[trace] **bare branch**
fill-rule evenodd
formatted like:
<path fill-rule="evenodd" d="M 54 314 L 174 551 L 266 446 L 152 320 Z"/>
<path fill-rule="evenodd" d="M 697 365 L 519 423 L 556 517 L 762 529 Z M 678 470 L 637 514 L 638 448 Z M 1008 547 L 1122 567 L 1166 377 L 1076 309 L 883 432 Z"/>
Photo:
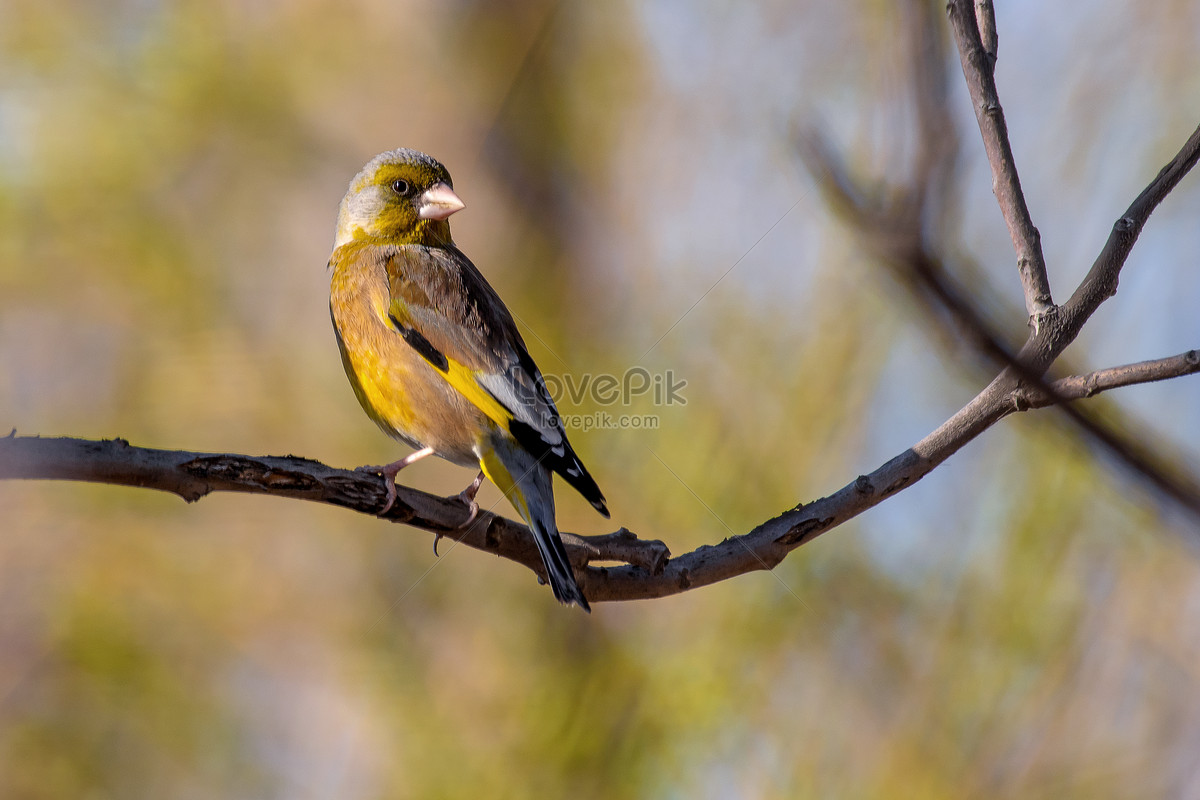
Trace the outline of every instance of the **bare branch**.
<path fill-rule="evenodd" d="M 375 516 L 387 496 L 382 478 L 376 474 L 333 468 L 313 460 L 293 456 L 267 457 L 151 449 L 133 446 L 123 439 L 96 441 L 71 438 L 18 437 L 14 434 L 0 439 L 0 479 L 48 479 L 71 480 L 156 489 L 178 495 L 190 503 L 216 491 L 273 495 L 329 504 Z M 481 509 L 470 526 L 461 528 L 470 511 L 458 497 L 444 498 L 398 485 L 396 501 L 382 519 L 407 524 L 526 565 L 544 579 L 544 567 L 527 527 Z M 642 541 L 624 528 L 614 534 L 591 536 L 563 535 L 575 563 L 621 561 L 648 573 L 661 570 L 670 553 L 661 541 Z"/>
<path fill-rule="evenodd" d="M 1054 358 L 1072 341 L 1083 325 L 1104 301 L 1116 293 L 1120 272 L 1151 213 L 1195 165 L 1200 158 L 1200 126 L 1198 126 L 1178 153 L 1158 174 L 1115 223 L 1103 249 L 1082 282 L 1062 308 L 1058 322 L 1064 330 L 1058 336 L 1071 335 L 1061 346 L 1049 352 Z"/>
<path fill-rule="evenodd" d="M 589 601 L 631 600 L 667 596 L 756 570 L 773 569 L 791 550 L 856 515 L 913 482 L 988 425 L 976 418 L 970 426 L 955 428 L 967 438 L 947 437 L 942 446 L 921 453 L 910 450 L 831 496 L 786 513 L 743 535 L 672 558 L 662 541 L 642 541 L 623 529 L 613 534 L 585 537 L 563 534 L 574 564 L 612 561 L 626 562 L 624 567 L 587 566 L 580 570 L 580 583 Z M 288 497 L 335 505 L 372 515 L 384 502 L 385 491 L 379 475 L 339 469 L 299 457 L 259 457 L 140 448 L 120 439 L 102 441 L 14 436 L 0 438 L 0 478 L 76 480 L 157 489 L 194 501 L 216 490 Z M 471 547 L 519 562 L 544 577 L 542 563 L 527 527 L 482 510 L 468 528 L 458 529 L 469 512 L 458 498 L 442 498 L 399 485 L 397 500 L 384 518 L 453 538 Z M 1003 416 L 1002 393 L 994 394 L 992 421 Z"/>
<path fill-rule="evenodd" d="M 990 60 L 992 71 L 998 56 L 998 37 L 993 3 L 989 0 L 975 0 L 975 14 L 980 34 L 981 43 Z"/>
<path fill-rule="evenodd" d="M 1015 356 L 964 291 L 951 279 L 943 263 L 923 237 L 920 217 L 905 209 L 897 213 L 872 205 L 866 193 L 852 180 L 832 150 L 818 135 L 810 133 L 797 139 L 799 152 L 818 182 L 829 204 L 854 226 L 862 242 L 928 306 L 938 312 L 932 319 L 948 318 L 962 338 L 1002 371 L 984 393 L 1001 392 L 1008 397 L 998 407 L 1006 412 L 1028 410 L 1032 398 L 1037 398 L 1037 407 L 1058 406 L 1067 419 L 1151 485 L 1200 518 L 1200 483 L 1178 464 L 1164 458 L 1165 446 L 1149 446 L 1143 438 L 1120 432 L 1091 414 L 1067 404 L 1072 397 L 1059 395 L 1054 385 L 1042 379 L 1050 363 L 1031 365 L 1024 359 L 1029 343 Z M 1032 336 L 1067 335 L 1063 326 L 1049 323 Z M 947 432 L 940 429 L 930 436 L 937 440 Z M 1047 321 L 1058 323 L 1058 318 L 1052 315 Z M 1056 354 L 1066 347 L 1053 347 Z"/>
<path fill-rule="evenodd" d="M 1018 407 L 1032 409 L 1040 408 L 1066 401 L 1092 397 L 1112 389 L 1175 378 L 1200 372 L 1200 351 L 1190 350 L 1178 355 L 1099 370 L 1083 375 L 1071 376 L 1057 380 L 1050 384 L 1051 393 L 1041 392 L 1035 387 L 1022 386 L 1013 393 L 1013 401 Z"/>
<path fill-rule="evenodd" d="M 1149 483 L 1200 517 L 1200 480 L 1190 476 L 1179 460 L 1163 456 L 1171 450 L 1164 442 L 1150 444 L 1143 437 L 1121 432 L 1122 427 L 1103 420 L 1093 412 L 1069 405 L 1042 376 L 1066 346 L 1046 344 L 1057 337 L 1076 336 L 1065 329 L 1056 308 L 1050 311 L 1035 328 L 1019 354 L 1002 340 L 977 304 L 952 277 L 937 249 L 929 240 L 931 225 L 930 191 L 919 185 L 889 186 L 882 190 L 866 189 L 854 179 L 832 146 L 816 130 L 801 130 L 797 138 L 797 151 L 817 181 L 828 205 L 854 227 L 859 240 L 925 305 L 931 320 L 952 331 L 955 343 L 965 341 L 1003 371 L 1001 378 L 1014 381 L 1008 400 L 1014 410 L 1027 410 L 1030 398 L 1038 398 L 1039 406 L 1058 405 L 1068 420 Z M 926 71 L 912 70 L 919 130 L 929 125 L 920 121 L 930 103 L 921 99 L 937 97 L 942 88 Z M 915 169 L 912 182 L 936 181 L 941 169 Z M 1179 170 L 1168 167 L 1163 174 L 1177 177 Z M 1053 353 L 1049 358 L 1038 358 L 1049 350 Z M 916 21 L 918 17 L 910 13 L 905 19 Z M 1186 163 L 1178 156 L 1172 164 Z M 909 39 L 923 38 L 910 32 Z M 1030 346 L 1041 342 L 1042 350 Z"/>
<path fill-rule="evenodd" d="M 1016 357 L 1037 374 L 1043 374 L 1074 339 L 1102 302 L 1115 294 L 1121 271 L 1139 235 L 1151 213 L 1195 165 L 1200 158 L 1200 126 L 1198 126 L 1177 154 L 1157 175 L 1116 222 L 1104 247 L 1085 277 L 1068 301 L 1046 319 L 1046 324 L 1031 335 Z"/>
<path fill-rule="evenodd" d="M 1013 242 L 1028 313 L 1037 329 L 1043 316 L 1054 308 L 1039 233 L 1033 223 L 1022 191 L 994 78 L 994 66 L 996 46 L 994 15 L 989 2 L 978 4 L 988 27 L 989 47 L 982 40 L 975 9 L 969 0 L 951 0 L 948 4 L 949 17 L 960 55 L 960 59 L 993 175 L 993 189 Z"/>
<path fill-rule="evenodd" d="M 866 475 L 859 476 L 836 493 L 785 512 L 746 533 L 672 558 L 664 542 L 640 540 L 625 529 L 602 536 L 563 535 L 573 562 L 580 566 L 580 584 L 590 602 L 648 599 L 672 595 L 754 571 L 773 569 L 793 550 L 854 517 L 920 480 L 970 441 L 1016 409 L 1012 399 L 1020 384 L 1007 369 L 960 411 L 911 448 Z M 123 440 L 99 441 L 11 436 L 0 440 L 0 478 L 42 478 L 78 480 L 162 489 L 194 501 L 212 491 L 233 491 L 284 496 L 332 504 L 371 514 L 382 505 L 385 492 L 379 476 L 329 467 L 316 461 L 294 457 L 262 457 L 155 450 L 133 447 Z M 399 485 L 397 501 L 385 518 L 458 540 L 464 544 L 521 563 L 543 577 L 543 567 L 528 530 L 516 522 L 482 511 L 468 529 L 457 529 L 468 513 L 459 499 L 434 496 Z M 1192 363 L 1168 365 L 1163 361 L 1102 371 L 1096 382 L 1106 388 L 1153 379 L 1175 369 L 1181 375 L 1200 370 Z M 609 567 L 592 565 L 608 561 L 626 562 L 624 566 Z M 1194 352 L 1174 358 L 1185 362 L 1197 359 Z"/>

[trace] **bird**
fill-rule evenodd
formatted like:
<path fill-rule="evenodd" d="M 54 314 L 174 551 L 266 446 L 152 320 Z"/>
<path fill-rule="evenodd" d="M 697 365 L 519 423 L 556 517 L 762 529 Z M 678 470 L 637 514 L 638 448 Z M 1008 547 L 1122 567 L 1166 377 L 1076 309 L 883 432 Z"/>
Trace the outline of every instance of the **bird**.
<path fill-rule="evenodd" d="M 331 272 L 330 311 L 341 360 L 354 392 L 367 415 L 388 435 L 416 449 L 392 464 L 358 468 L 384 476 L 387 492 L 382 516 L 396 500 L 396 476 L 403 468 L 430 455 L 480 470 L 474 482 L 458 495 L 471 509 L 468 525 L 478 512 L 475 496 L 485 476 L 497 486 L 531 530 L 555 599 L 591 611 L 577 582 L 556 525 L 552 474 L 557 473 L 607 519 L 610 515 L 604 495 L 569 443 L 559 413 L 506 305 L 467 256 L 452 241 L 448 217 L 464 208 L 445 166 L 422 151 L 400 148 L 376 155 L 356 174 L 339 206 L 335 239 L 329 265 Z"/>

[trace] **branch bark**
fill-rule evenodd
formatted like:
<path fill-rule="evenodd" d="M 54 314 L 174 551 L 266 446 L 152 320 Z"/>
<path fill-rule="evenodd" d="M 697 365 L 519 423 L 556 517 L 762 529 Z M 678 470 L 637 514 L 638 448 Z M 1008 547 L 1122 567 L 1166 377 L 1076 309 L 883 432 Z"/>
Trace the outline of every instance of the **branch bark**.
<path fill-rule="evenodd" d="M 1200 125 L 1175 156 L 1158 174 L 1114 224 L 1104 247 L 1080 285 L 1062 307 L 1058 325 L 1064 331 L 1057 337 L 1047 336 L 1046 339 L 1057 339 L 1070 333 L 1070 338 L 1056 347 L 1048 346 L 1049 342 L 1039 342 L 1030 349 L 1040 350 L 1040 361 L 1055 359 L 1074 338 L 1085 323 L 1104 301 L 1116 294 L 1120 273 L 1150 215 L 1200 159 Z"/>
<path fill-rule="evenodd" d="M 1010 143 L 1005 118 L 998 96 L 994 75 L 997 45 L 994 11 L 990 2 L 973 3 L 969 0 L 952 0 L 948 4 L 949 17 L 959 51 L 962 67 L 993 176 L 993 190 L 1013 242 L 1028 313 L 1036 329 L 1044 315 L 1051 311 L 1053 304 L 1039 232 L 1033 224 L 1021 186 Z M 981 34 L 981 26 L 986 33 L 987 44 Z"/>
<path fill-rule="evenodd" d="M 1072 400 L 1092 397 L 1109 390 L 1144 383 L 1166 380 L 1200 372 L 1200 351 L 1193 349 L 1177 355 L 1099 370 L 1085 375 L 1071 376 L 1057 380 L 1050 384 L 1051 393 L 1040 391 L 1035 387 L 1022 387 L 1013 394 L 1014 404 L 1031 410 Z"/>
<path fill-rule="evenodd" d="M 338 506 L 374 516 L 386 499 L 384 479 L 372 473 L 334 468 L 313 460 L 294 456 L 254 456 L 153 449 L 134 446 L 122 439 L 96 441 L 83 439 L 18 436 L 0 437 L 0 479 L 49 479 L 81 481 L 161 490 L 193 503 L 213 492 L 232 492 L 280 496 Z M 443 498 L 397 484 L 397 500 L 382 518 L 434 533 L 528 566 L 544 580 L 544 567 L 527 527 L 481 509 L 470 526 L 462 527 L 470 511 L 458 496 Z M 597 536 L 562 535 L 576 563 L 620 560 L 650 575 L 660 573 L 670 554 L 663 542 L 641 540 L 623 528 L 615 533 Z"/>
<path fill-rule="evenodd" d="M 746 533 L 672 559 L 663 542 L 641 540 L 626 530 L 602 536 L 562 535 L 573 563 L 579 566 L 580 585 L 591 602 L 655 598 L 670 595 L 756 570 L 773 568 L 793 549 L 858 514 L 914 482 L 1005 413 L 1001 396 L 996 396 L 987 415 L 960 413 L 926 441 L 894 458 L 869 475 L 860 477 L 833 495 L 789 511 Z M 14 435 L 0 439 L 0 479 L 60 479 L 159 489 L 193 502 L 216 490 L 271 495 L 325 503 L 373 515 L 384 503 L 385 487 L 379 475 L 340 469 L 295 456 L 270 457 L 160 450 L 133 446 L 121 439 L 99 441 Z M 544 578 L 543 568 L 529 531 L 521 524 L 481 510 L 471 526 L 460 528 L 469 513 L 459 498 L 442 498 L 399 485 L 397 500 L 384 518 L 454 539 L 466 545 L 523 564 Z M 617 567 L 594 566 L 597 561 L 624 561 Z"/>

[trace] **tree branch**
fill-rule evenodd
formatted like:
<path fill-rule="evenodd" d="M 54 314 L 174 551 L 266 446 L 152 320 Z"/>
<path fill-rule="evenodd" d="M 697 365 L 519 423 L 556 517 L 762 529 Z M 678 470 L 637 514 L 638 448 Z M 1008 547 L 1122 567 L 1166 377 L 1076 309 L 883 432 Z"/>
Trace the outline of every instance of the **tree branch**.
<path fill-rule="evenodd" d="M 997 44 L 994 14 L 990 1 L 976 3 L 988 37 L 987 46 L 983 42 L 975 8 L 970 0 L 950 0 L 947 7 L 963 70 L 993 176 L 993 190 L 1009 231 L 1015 251 L 1028 313 L 1036 328 L 1053 306 L 1047 271 L 1038 231 L 1033 223 L 1022 191 L 994 78 L 994 69 Z"/>
<path fill-rule="evenodd" d="M 1200 159 L 1200 126 L 1198 126 L 1180 150 L 1114 224 L 1108 240 L 1080 285 L 1061 309 L 1060 324 L 1064 330 L 1073 332 L 1069 340 L 1059 348 L 1048 350 L 1055 357 L 1072 341 L 1084 324 L 1105 300 L 1116 294 L 1120 272 L 1150 215 Z"/>
<path fill-rule="evenodd" d="M 858 514 L 915 481 L 988 425 L 976 424 L 956 429 L 970 436 L 946 439 L 952 445 L 920 454 L 912 449 L 833 495 L 784 514 L 740 536 L 673 558 L 663 542 L 641 540 L 626 530 L 599 536 L 562 535 L 573 563 L 581 566 L 580 583 L 590 602 L 663 597 L 756 570 L 772 569 L 793 549 Z M 383 478 L 369 473 L 334 468 L 313 460 L 293 456 L 269 457 L 162 450 L 134 446 L 121 439 L 99 441 L 14 435 L 0 439 L 0 479 L 46 479 L 73 480 L 162 490 L 194 502 L 212 492 L 223 491 L 280 496 L 329 504 L 373 515 L 385 500 Z M 468 528 L 459 528 L 469 513 L 459 498 L 441 498 L 400 485 L 394 505 L 383 518 L 452 538 L 466 545 L 523 564 L 544 579 L 544 568 L 527 527 L 482 510 Z M 625 562 L 616 568 L 590 565 L 602 561 Z"/>
<path fill-rule="evenodd" d="M 862 243 L 883 263 L 889 266 L 925 304 L 944 315 L 977 351 L 1003 370 L 989 388 L 1007 396 L 1008 411 L 1028 410 L 1031 398 L 1037 398 L 1037 407 L 1058 406 L 1066 418 L 1148 482 L 1200 518 L 1200 483 L 1185 469 L 1162 458 L 1162 447 L 1149 446 L 1143 439 L 1119 432 L 1089 413 L 1068 403 L 1073 397 L 1059 395 L 1055 385 L 1043 379 L 1050 362 L 1028 364 L 1030 343 L 1041 337 L 1073 337 L 1078 333 L 1063 326 L 1057 313 L 1046 317 L 1047 324 L 1034 331 L 1019 354 L 1013 354 L 969 297 L 950 278 L 946 267 L 924 239 L 920 213 L 904 206 L 922 196 L 920 192 L 903 190 L 895 194 L 902 199 L 901 207 L 876 207 L 853 181 L 826 143 L 811 131 L 799 137 L 797 145 L 802 158 L 816 177 L 827 202 L 855 227 Z M 1051 339 L 1047 347 L 1057 355 L 1067 346 L 1060 339 Z M 1086 318 L 1075 317 L 1080 328 Z"/>
<path fill-rule="evenodd" d="M 333 468 L 313 460 L 294 456 L 268 457 L 152 449 L 134 446 L 122 439 L 96 441 L 80 439 L 18 436 L 0 437 L 0 479 L 47 479 L 70 480 L 155 489 L 175 494 L 192 503 L 213 492 L 234 492 L 280 496 L 338 506 L 374 516 L 386 499 L 384 479 L 371 473 Z M 398 485 L 396 503 L 380 518 L 408 525 L 526 565 L 544 579 L 544 567 L 527 527 L 481 509 L 470 526 L 461 528 L 470 512 L 458 497 L 444 498 Z M 621 561 L 649 574 L 660 572 L 670 555 L 665 543 L 641 540 L 623 528 L 616 533 L 598 536 L 563 535 L 577 564 L 593 561 Z"/>
<path fill-rule="evenodd" d="M 921 182 L 936 180 L 942 169 L 919 155 L 914 160 L 925 168 L 916 170 L 910 185 L 887 187 L 882 204 L 854 180 L 833 149 L 815 130 L 804 130 L 797 138 L 798 152 L 821 189 L 829 206 L 853 226 L 860 239 L 931 312 L 930 317 L 943 323 L 993 363 L 1004 370 L 998 379 L 1008 384 L 1012 410 L 1026 410 L 1028 398 L 1037 397 L 1041 406 L 1058 405 L 1067 419 L 1154 486 L 1200 518 L 1200 483 L 1183 467 L 1163 457 L 1164 448 L 1123 432 L 1086 410 L 1070 405 L 1042 376 L 1078 331 L 1065 327 L 1056 308 L 1049 309 L 1017 355 L 994 330 L 979 307 L 952 279 L 935 247 L 929 242 L 930 220 L 929 191 Z M 930 129 L 931 121 L 922 119 L 936 104 L 929 101 L 943 93 L 942 82 L 930 78 L 929 70 L 914 69 L 911 78 L 915 91 L 918 130 Z M 1178 181 L 1187 166 L 1188 144 L 1142 195 L 1161 198 L 1163 180 Z M 1054 355 L 1031 364 L 1024 360 L 1040 352 L 1030 345 L 1044 338 L 1062 338 L 1064 343 L 1046 346 Z M 995 24 L 987 3 L 976 9 L 988 25 Z M 1146 213 L 1153 209 L 1139 199 L 1133 206 Z M 1071 323 L 1081 326 L 1087 317 L 1076 317 Z M 910 40 L 928 37 L 910 33 Z M 902 19 L 915 21 L 917 16 L 910 14 Z M 919 9 L 927 5 L 916 0 Z M 977 40 L 974 49 L 983 47 Z"/>
<path fill-rule="evenodd" d="M 639 539 L 627 529 L 601 536 L 562 535 L 573 564 L 579 568 L 581 588 L 592 603 L 665 597 L 758 570 L 771 570 L 793 550 L 849 520 L 920 480 L 954 453 L 1019 406 L 1013 399 L 1024 391 L 1024 409 L 1039 408 L 1076 396 L 1085 397 L 1116 387 L 1200 372 L 1200 354 L 1191 351 L 1174 357 L 1108 369 L 1055 382 L 1059 397 L 1029 396 L 1005 371 L 960 411 L 911 448 L 829 496 L 795 507 L 748 532 L 673 558 L 663 541 Z M 0 478 L 76 480 L 159 489 L 193 502 L 216 490 L 283 496 L 330 504 L 373 515 L 387 494 L 379 475 L 330 467 L 316 461 L 293 456 L 267 457 L 158 450 L 132 446 L 122 439 L 98 441 L 66 438 L 17 437 L 0 438 Z M 457 540 L 468 546 L 523 564 L 544 580 L 544 568 L 527 527 L 482 510 L 468 528 L 460 528 L 468 511 L 457 497 L 443 498 L 399 485 L 396 503 L 383 518 Z M 594 561 L 623 563 L 617 567 L 595 566 Z"/>
<path fill-rule="evenodd" d="M 1068 301 L 1048 317 L 1042 328 L 1033 332 L 1016 357 L 1036 372 L 1043 373 L 1078 335 L 1083 326 L 1104 300 L 1115 295 L 1120 273 L 1150 214 L 1195 165 L 1200 157 L 1200 126 L 1198 126 L 1177 154 L 1157 175 L 1115 223 L 1107 241 L 1088 273 Z"/>
<path fill-rule="evenodd" d="M 994 72 L 994 68 L 998 55 L 998 37 L 993 3 L 989 0 L 975 0 L 975 14 L 982 44 L 991 64 L 990 70 Z"/>
<path fill-rule="evenodd" d="M 1051 393 L 1041 391 L 1034 387 L 1022 386 L 1013 392 L 1013 403 L 1022 408 L 1035 409 L 1076 399 L 1089 398 L 1112 389 L 1175 378 L 1200 372 L 1200 351 L 1190 350 L 1178 355 L 1099 370 L 1083 375 L 1071 376 L 1057 380 L 1050 384 Z"/>

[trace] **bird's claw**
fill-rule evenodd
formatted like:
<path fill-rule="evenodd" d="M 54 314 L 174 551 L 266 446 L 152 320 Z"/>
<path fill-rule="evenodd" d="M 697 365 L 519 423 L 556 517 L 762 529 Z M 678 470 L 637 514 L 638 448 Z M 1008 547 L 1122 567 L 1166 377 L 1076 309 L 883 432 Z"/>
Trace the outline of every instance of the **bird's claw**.
<path fill-rule="evenodd" d="M 381 475 L 384 479 L 386 490 L 385 504 L 377 515 L 382 517 L 391 509 L 397 498 L 396 478 L 399 472 L 406 467 L 434 453 L 433 447 L 425 447 L 393 463 L 380 466 L 373 466 L 367 465 L 356 468 L 356 472 L 364 472 Z"/>
<path fill-rule="evenodd" d="M 397 498 L 397 490 L 394 475 L 389 477 L 385 475 L 384 477 L 387 491 L 386 498 L 384 505 L 378 513 L 378 516 L 383 516 L 392 508 Z"/>
<path fill-rule="evenodd" d="M 469 514 L 465 522 L 458 526 L 458 530 L 464 529 L 470 526 L 475 520 L 480 510 L 475 498 L 485 478 L 485 474 L 481 471 L 470 485 L 458 494 L 458 499 L 468 506 Z"/>
<path fill-rule="evenodd" d="M 481 471 L 472 483 L 455 497 L 468 506 L 469 512 L 467 519 L 454 529 L 460 531 L 469 527 L 476 519 L 480 508 L 475 498 L 486 475 Z M 438 544 L 446 534 L 440 532 L 435 533 L 434 548 L 435 557 L 438 555 Z"/>
<path fill-rule="evenodd" d="M 468 507 L 469 511 L 468 518 L 459 527 L 460 530 L 468 527 L 473 523 L 477 516 L 479 511 L 479 506 L 473 497 L 466 496 L 466 491 L 458 496 Z"/>
<path fill-rule="evenodd" d="M 357 467 L 354 471 L 383 476 L 386 492 L 385 502 L 381 510 L 377 512 L 377 516 L 383 517 L 391 508 L 397 499 L 396 479 L 399 469 L 394 469 L 395 464 L 378 466 L 368 465 Z"/>

